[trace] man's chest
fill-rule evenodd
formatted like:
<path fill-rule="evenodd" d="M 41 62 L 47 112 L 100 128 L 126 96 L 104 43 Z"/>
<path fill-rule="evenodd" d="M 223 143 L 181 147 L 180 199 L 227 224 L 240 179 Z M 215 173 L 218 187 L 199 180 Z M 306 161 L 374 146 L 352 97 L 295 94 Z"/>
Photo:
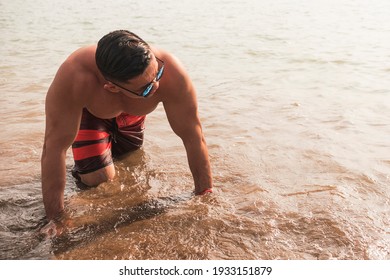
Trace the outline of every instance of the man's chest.
<path fill-rule="evenodd" d="M 120 93 L 116 93 L 106 92 L 99 91 L 94 94 L 89 94 L 88 97 L 86 106 L 87 110 L 95 116 L 99 118 L 106 119 L 110 119 L 116 117 L 122 113 L 126 113 L 132 115 L 139 116 L 146 115 L 152 112 L 157 106 L 160 101 L 157 97 L 143 98 L 130 98 Z"/>

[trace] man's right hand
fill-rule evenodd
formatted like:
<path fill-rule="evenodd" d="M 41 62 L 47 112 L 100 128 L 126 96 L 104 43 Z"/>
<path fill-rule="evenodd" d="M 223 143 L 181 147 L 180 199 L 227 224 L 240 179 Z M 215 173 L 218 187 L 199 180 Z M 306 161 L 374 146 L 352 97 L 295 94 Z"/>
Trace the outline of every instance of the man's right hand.
<path fill-rule="evenodd" d="M 46 225 L 44 225 L 40 230 L 40 234 L 46 239 L 52 239 L 52 238 L 61 236 L 64 232 L 66 232 L 71 225 L 72 223 L 70 219 L 64 215 L 60 218 L 50 220 Z"/>

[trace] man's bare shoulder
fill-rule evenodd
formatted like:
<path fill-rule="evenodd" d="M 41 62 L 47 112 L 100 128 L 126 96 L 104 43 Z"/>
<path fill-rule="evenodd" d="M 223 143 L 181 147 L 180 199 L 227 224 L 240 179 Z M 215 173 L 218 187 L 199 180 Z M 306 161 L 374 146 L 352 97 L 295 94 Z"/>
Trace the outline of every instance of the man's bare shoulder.
<path fill-rule="evenodd" d="M 152 50 L 155 55 L 156 56 L 165 62 L 165 63 L 170 65 L 170 67 L 179 70 L 184 68 L 184 67 L 181 62 L 176 56 L 169 52 L 163 49 L 154 47 L 151 47 Z"/>
<path fill-rule="evenodd" d="M 84 47 L 77 50 L 70 55 L 68 57 L 61 65 L 57 74 L 63 75 L 67 77 L 71 77 L 72 78 L 90 74 L 95 70 L 95 59 L 94 61 L 96 46 L 90 46 L 88 47 Z"/>
<path fill-rule="evenodd" d="M 153 53 L 159 58 L 164 61 L 166 66 L 165 68 L 164 77 L 161 83 L 164 83 L 167 89 L 168 89 L 169 95 L 175 94 L 179 94 L 183 91 L 188 91 L 191 86 L 192 88 L 192 83 L 190 78 L 183 64 L 178 58 L 168 51 L 157 48 L 152 47 Z"/>
<path fill-rule="evenodd" d="M 58 90 L 58 88 L 62 88 L 68 91 L 73 91 L 78 89 L 86 84 L 90 84 L 94 80 L 96 80 L 96 64 L 94 58 L 95 54 L 96 46 L 89 46 L 78 49 L 74 52 L 62 63 L 57 72 L 53 81 L 52 86 Z"/>

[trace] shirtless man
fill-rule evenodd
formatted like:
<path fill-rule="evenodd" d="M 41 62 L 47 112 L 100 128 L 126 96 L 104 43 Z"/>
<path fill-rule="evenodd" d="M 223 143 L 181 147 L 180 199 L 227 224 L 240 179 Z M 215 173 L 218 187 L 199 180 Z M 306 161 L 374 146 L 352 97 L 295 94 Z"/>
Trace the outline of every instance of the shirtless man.
<path fill-rule="evenodd" d="M 151 113 L 162 101 L 171 128 L 182 140 L 186 150 L 189 166 L 194 180 L 195 194 L 204 194 L 212 191 L 212 178 L 207 148 L 198 115 L 195 89 L 188 75 L 178 60 L 167 52 L 150 46 L 135 34 L 128 31 L 121 30 L 108 33 L 96 45 L 81 48 L 69 56 L 59 69 L 48 91 L 46 99 L 46 129 L 41 163 L 42 171 L 42 184 L 43 202 L 48 220 L 56 220 L 62 216 L 64 209 L 64 193 L 66 173 L 65 162 L 67 149 L 72 146 L 75 163 L 74 174 L 83 183 L 89 186 L 94 186 L 113 179 L 116 174 L 112 158 L 132 151 L 142 146 L 145 115 Z"/>

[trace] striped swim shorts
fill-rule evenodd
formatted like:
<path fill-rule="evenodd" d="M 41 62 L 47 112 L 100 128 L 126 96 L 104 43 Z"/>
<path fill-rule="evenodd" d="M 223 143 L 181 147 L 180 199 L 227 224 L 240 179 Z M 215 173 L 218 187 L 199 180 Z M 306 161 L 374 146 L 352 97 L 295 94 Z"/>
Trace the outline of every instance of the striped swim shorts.
<path fill-rule="evenodd" d="M 143 144 L 144 126 L 145 116 L 134 116 L 123 113 L 117 117 L 112 119 L 100 119 L 91 114 L 88 110 L 84 108 L 78 134 L 72 146 L 72 150 L 75 163 L 73 171 L 80 174 L 85 174 L 90 173 L 107 166 L 113 163 L 113 158 L 120 156 L 140 148 Z"/>

